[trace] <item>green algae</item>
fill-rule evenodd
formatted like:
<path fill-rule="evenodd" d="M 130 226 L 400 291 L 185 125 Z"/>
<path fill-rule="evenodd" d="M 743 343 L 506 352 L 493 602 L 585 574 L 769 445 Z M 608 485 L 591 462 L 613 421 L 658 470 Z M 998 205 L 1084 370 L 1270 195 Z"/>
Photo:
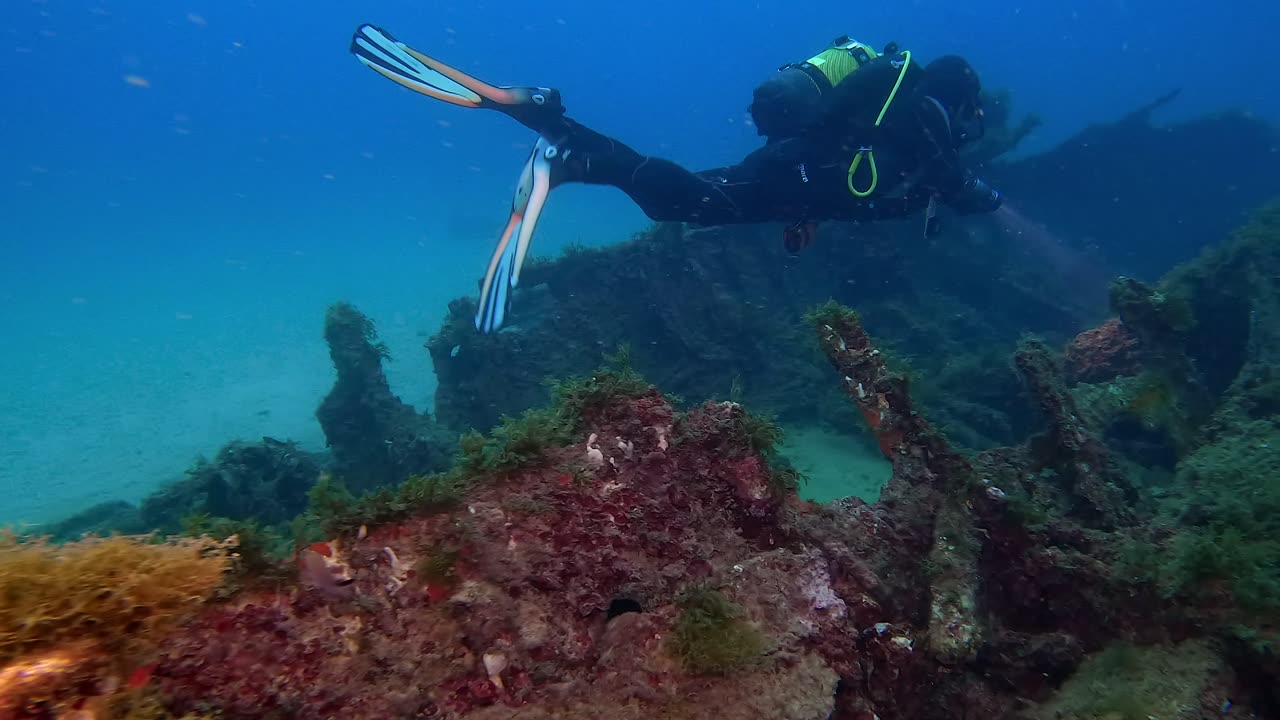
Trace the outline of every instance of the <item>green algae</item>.
<path fill-rule="evenodd" d="M 571 431 L 579 430 L 583 418 L 593 410 L 618 398 L 632 398 L 639 397 L 652 390 L 652 386 L 633 366 L 629 346 L 624 344 L 619 346 L 615 354 L 606 356 L 604 365 L 591 374 L 550 383 L 552 399 L 551 410 L 565 429 Z"/>
<path fill-rule="evenodd" d="M 686 591 L 679 599 L 680 614 L 676 622 L 671 640 L 671 649 L 689 671 L 698 674 L 722 675 L 746 668 L 762 654 L 765 644 L 761 632 L 746 619 L 742 609 L 717 590 L 702 586 L 696 586 Z"/>
<path fill-rule="evenodd" d="M 1271 422 L 1253 421 L 1237 425 L 1236 431 L 1200 448 L 1181 463 L 1175 481 L 1176 494 L 1164 510 L 1189 527 L 1173 543 L 1160 578 L 1167 594 L 1201 595 L 1217 582 L 1225 583 L 1240 606 L 1249 610 L 1280 608 L 1280 519 L 1280 428 Z"/>
<path fill-rule="evenodd" d="M 1113 720 L 1170 720 L 1185 716 L 1199 707 L 1199 695 L 1221 662 L 1205 641 L 1188 641 L 1174 646 L 1137 647 L 1126 642 L 1117 642 L 1102 652 L 1087 659 L 1050 700 L 1039 707 L 1031 716 L 1041 720 L 1079 720 L 1098 718 Z"/>
<path fill-rule="evenodd" d="M 360 496 L 353 495 L 336 479 L 324 474 L 309 493 L 310 504 L 305 516 L 306 524 L 318 527 L 329 536 L 355 531 L 359 528 L 447 510 L 456 506 L 471 485 L 485 477 L 537 464 L 551 450 L 568 445 L 581 427 L 584 415 L 618 398 L 637 397 L 653 389 L 631 365 L 629 354 L 624 346 L 593 374 L 552 383 L 553 401 L 548 407 L 529 409 L 517 417 L 504 416 L 501 424 L 486 435 L 473 431 L 461 434 L 452 468 L 442 473 L 412 476 L 395 486 L 381 488 Z"/>
<path fill-rule="evenodd" d="M 427 583 L 445 585 L 451 585 L 456 579 L 456 573 L 455 569 L 460 552 L 454 548 L 427 549 L 422 556 L 414 566 L 415 576 Z"/>
<path fill-rule="evenodd" d="M 182 519 L 183 534 L 193 537 L 209 536 L 221 540 L 236 537 L 235 550 L 231 567 L 232 573 L 238 576 L 254 578 L 276 578 L 289 573 L 283 562 L 288 558 L 293 546 L 289 538 L 277 527 L 264 525 L 255 520 L 246 520 L 212 516 L 206 513 L 192 513 Z"/>
<path fill-rule="evenodd" d="M 329 537 L 351 533 L 363 526 L 377 525 L 442 511 L 455 507 L 461 499 L 465 490 L 466 480 L 460 473 L 450 472 L 424 476 L 412 476 L 397 486 L 382 488 L 358 497 L 353 495 L 339 482 L 326 475 L 321 477 L 310 493 L 311 504 L 307 514 L 308 524 L 318 526 Z"/>

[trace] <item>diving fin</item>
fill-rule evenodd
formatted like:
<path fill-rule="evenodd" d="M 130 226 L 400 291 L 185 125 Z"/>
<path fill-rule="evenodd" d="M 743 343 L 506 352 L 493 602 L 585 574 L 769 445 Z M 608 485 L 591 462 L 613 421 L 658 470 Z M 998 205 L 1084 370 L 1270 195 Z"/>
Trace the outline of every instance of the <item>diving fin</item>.
<path fill-rule="evenodd" d="M 517 286 L 535 228 L 550 191 L 557 184 L 561 154 L 560 141 L 548 138 L 564 138 L 568 125 L 558 91 L 549 88 L 496 86 L 483 82 L 407 46 L 383 29 L 364 23 L 354 33 L 349 50 L 360 62 L 392 81 L 415 92 L 462 107 L 493 109 L 504 113 L 538 133 L 539 137 L 520 175 L 507 224 L 493 252 L 480 284 L 479 304 L 474 325 L 482 334 L 495 332 L 502 327 L 510 308 L 512 290 Z"/>
<path fill-rule="evenodd" d="M 505 113 L 541 135 L 553 132 L 556 122 L 565 112 L 558 89 L 538 87 L 495 86 L 468 75 L 420 52 L 395 39 L 389 32 L 370 24 L 361 24 L 353 35 L 349 50 L 360 62 L 392 81 L 415 92 L 462 107 L 492 109 Z"/>
<path fill-rule="evenodd" d="M 475 327 L 482 333 L 492 333 L 501 328 L 510 309 L 511 293 L 518 284 L 521 270 L 526 258 L 539 216 L 554 185 L 553 170 L 561 149 L 541 135 L 526 162 L 518 181 L 508 222 L 492 254 L 485 273 L 480 283 L 479 305 L 475 317 Z"/>

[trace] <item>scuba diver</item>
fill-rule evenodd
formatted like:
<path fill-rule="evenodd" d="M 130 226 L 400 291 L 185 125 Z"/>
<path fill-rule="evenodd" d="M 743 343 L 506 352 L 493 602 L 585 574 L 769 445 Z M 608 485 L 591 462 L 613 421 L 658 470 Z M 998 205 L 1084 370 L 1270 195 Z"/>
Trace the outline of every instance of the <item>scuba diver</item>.
<path fill-rule="evenodd" d="M 812 243 L 818 221 L 879 221 L 924 213 L 926 237 L 939 232 L 937 208 L 940 203 L 963 215 L 999 209 L 1003 197 L 962 165 L 958 150 L 984 133 L 980 80 L 967 61 L 947 55 L 923 66 L 892 44 L 882 53 L 844 37 L 805 62 L 788 64 L 754 90 L 750 113 L 766 143 L 735 165 L 693 172 L 665 159 L 645 155 L 568 117 L 557 90 L 541 87 L 493 86 L 463 73 L 400 42 L 384 30 L 365 23 L 356 30 L 349 50 L 367 67 L 411 90 L 461 107 L 499 110 L 539 135 L 517 185 L 510 216 L 481 281 L 475 325 L 483 334 L 498 331 L 505 319 L 537 221 L 551 189 L 566 182 L 608 185 L 624 191 L 653 221 L 678 221 L 702 226 L 774 222 L 787 223 L 783 241 L 793 254 Z"/>

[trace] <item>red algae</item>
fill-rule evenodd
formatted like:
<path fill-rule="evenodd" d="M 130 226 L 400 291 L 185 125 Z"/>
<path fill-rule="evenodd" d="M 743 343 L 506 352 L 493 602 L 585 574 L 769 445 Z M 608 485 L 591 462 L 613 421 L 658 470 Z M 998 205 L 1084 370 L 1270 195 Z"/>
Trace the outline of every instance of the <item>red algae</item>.
<path fill-rule="evenodd" d="M 745 411 L 735 403 L 705 403 L 680 416 L 657 390 L 603 399 L 586 409 L 568 446 L 544 449 L 537 460 L 474 480 L 457 503 L 436 513 L 371 527 L 328 542 L 323 567 L 343 569 L 346 593 L 327 592 L 321 581 L 243 595 L 207 609 L 164 642 L 153 675 L 173 713 L 215 712 L 222 718 L 419 718 L 437 720 L 768 718 L 772 720 L 941 720 L 958 717 L 1015 718 L 1029 701 L 1043 700 L 1091 652 L 1120 637 L 1167 635 L 1180 625 L 1175 612 L 1139 592 L 1109 564 L 1126 537 L 1122 498 L 1109 491 L 1105 450 L 1075 424 L 1051 368 L 1029 347 L 1018 358 L 1039 403 L 1052 413 L 1051 438 L 1083 469 L 1064 492 L 1097 508 L 1032 528 L 1005 492 L 1036 468 L 1032 447 L 1002 448 L 971 457 L 959 455 L 913 408 L 905 380 L 891 373 L 853 314 L 827 309 L 816 320 L 820 343 L 895 470 L 878 503 L 848 499 L 825 507 L 800 500 L 786 483 L 776 482 L 769 454 L 743 432 Z M 704 651 L 695 664 L 680 652 L 694 645 Z"/>
<path fill-rule="evenodd" d="M 208 611 L 167 643 L 156 675 L 177 712 L 216 707 L 224 717 L 259 717 L 265 712 L 317 718 L 342 708 L 346 717 L 468 717 L 487 707 L 504 707 L 511 717 L 541 706 L 615 707 L 619 691 L 632 701 L 673 708 L 714 686 L 747 682 L 752 673 L 776 674 L 803 662 L 806 673 L 823 681 L 809 687 L 815 705 L 832 709 L 835 675 L 799 644 L 821 626 L 836 630 L 842 621 L 818 616 L 784 620 L 790 608 L 813 605 L 816 592 L 839 620 L 846 612 L 829 587 L 827 562 L 812 550 L 769 548 L 754 528 L 778 525 L 784 501 L 769 484 L 765 459 L 741 447 L 725 462 L 704 450 L 736 443 L 729 430 L 742 410 L 731 404 L 712 404 L 694 411 L 679 424 L 664 397 L 655 392 L 603 406 L 577 443 L 553 451 L 536 466 L 475 484 L 456 511 L 368 529 L 363 538 L 338 538 L 325 562 L 350 568 L 349 599 L 312 585 L 243 597 Z M 751 623 L 774 629 L 773 649 L 788 651 L 739 676 L 710 679 L 688 675 L 667 646 L 680 592 L 694 579 L 716 582 L 744 608 Z M 590 448 L 598 448 L 604 462 L 591 463 Z M 617 604 L 632 610 L 610 617 Z M 789 717 L 780 703 L 774 717 Z"/>

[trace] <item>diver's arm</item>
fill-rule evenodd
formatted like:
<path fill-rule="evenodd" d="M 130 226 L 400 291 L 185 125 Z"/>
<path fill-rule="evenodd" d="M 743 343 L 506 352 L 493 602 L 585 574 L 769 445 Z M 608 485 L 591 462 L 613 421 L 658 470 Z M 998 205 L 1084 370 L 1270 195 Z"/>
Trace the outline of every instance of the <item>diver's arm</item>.
<path fill-rule="evenodd" d="M 961 187 L 951 198 L 944 201 L 960 215 L 993 212 L 1001 207 L 1003 203 L 1003 195 L 979 178 L 969 173 Z"/>
<path fill-rule="evenodd" d="M 924 183 L 939 200 L 960 214 L 969 214 L 991 212 L 999 209 L 1003 201 L 1001 194 L 972 173 L 963 163 L 954 145 L 946 115 L 933 101 L 926 98 L 918 98 L 916 111 L 921 133 L 920 152 L 917 158 L 923 171 Z"/>

